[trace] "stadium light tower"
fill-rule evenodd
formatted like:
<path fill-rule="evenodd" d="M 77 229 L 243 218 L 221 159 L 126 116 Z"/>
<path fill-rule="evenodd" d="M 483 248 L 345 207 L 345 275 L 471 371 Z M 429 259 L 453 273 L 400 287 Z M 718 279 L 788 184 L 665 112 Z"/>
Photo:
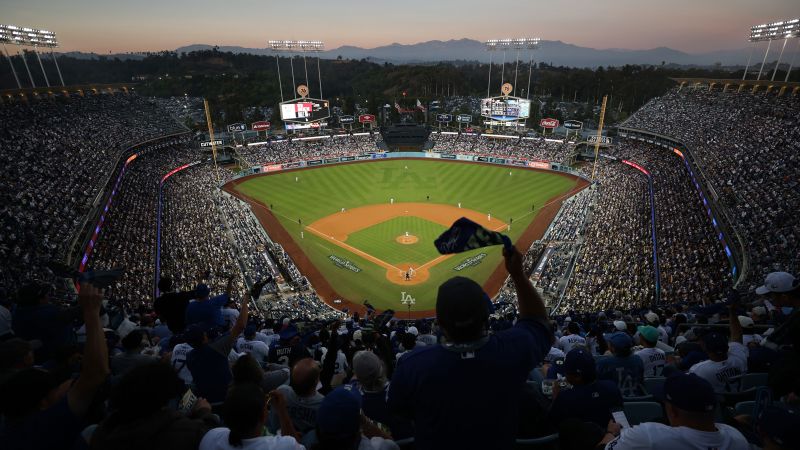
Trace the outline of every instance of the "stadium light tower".
<path fill-rule="evenodd" d="M 323 41 L 313 41 L 301 40 L 297 41 L 291 40 L 269 40 L 269 47 L 276 53 L 276 63 L 278 66 L 278 73 L 280 71 L 277 52 L 285 51 L 289 52 L 296 51 L 298 48 L 302 54 L 304 62 L 305 82 L 308 87 L 309 81 L 307 67 L 306 52 L 318 53 L 317 58 L 320 98 L 322 97 L 322 88 L 319 53 L 325 50 Z M 296 88 L 296 83 L 293 65 L 293 59 L 295 55 L 290 55 L 290 64 L 291 68 L 293 89 Z M 283 102 L 282 87 L 281 89 L 281 97 Z M 280 82 L 280 72 L 279 74 L 279 84 Z"/>
<path fill-rule="evenodd" d="M 505 82 L 504 75 L 506 52 L 510 49 L 516 49 L 514 85 L 514 94 L 515 96 L 518 74 L 519 54 L 520 50 L 526 49 L 531 50 L 538 48 L 539 38 L 505 38 L 503 39 L 490 39 L 485 42 L 486 47 L 490 54 L 489 86 L 487 89 L 487 97 L 491 96 L 490 92 L 492 61 L 491 57 L 492 51 L 499 50 L 503 50 L 503 58 L 501 74 L 501 85 Z M 530 75 L 529 82 L 530 84 Z"/>
<path fill-rule="evenodd" d="M 763 41 L 769 42 L 756 80 L 760 80 L 767 57 L 769 53 L 772 41 L 782 39 L 783 43 L 781 51 L 771 78 L 773 82 L 788 40 L 800 36 L 800 18 L 758 25 L 751 27 L 750 36 L 748 40 L 754 44 Z M 750 61 L 749 58 L 743 77 L 744 81 Z M 791 65 L 790 65 L 785 81 L 788 81 Z"/>
<path fill-rule="evenodd" d="M 4 25 L 0 24 L 0 41 L 3 45 L 4 52 L 11 67 L 18 86 L 21 90 L 21 85 L 12 61 L 6 47 L 6 43 L 17 45 L 21 47 L 28 46 L 33 47 L 33 52 L 36 56 L 43 74 L 47 87 L 51 87 L 39 53 L 37 47 L 49 48 L 59 76 L 62 86 L 65 86 L 53 49 L 59 46 L 55 33 L 50 31 L 12 25 Z M 20 54 L 27 71 L 32 87 L 36 87 L 26 60 L 23 50 Z"/>

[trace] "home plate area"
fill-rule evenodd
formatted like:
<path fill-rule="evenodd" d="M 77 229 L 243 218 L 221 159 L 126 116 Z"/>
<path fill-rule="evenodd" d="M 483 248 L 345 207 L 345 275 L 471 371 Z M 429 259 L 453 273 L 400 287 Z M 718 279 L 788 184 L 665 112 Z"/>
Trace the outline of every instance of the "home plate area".
<path fill-rule="evenodd" d="M 305 229 L 328 241 L 385 269 L 387 280 L 399 285 L 413 285 L 423 283 L 430 278 L 429 270 L 452 256 L 437 254 L 432 240 L 459 218 L 466 217 L 492 230 L 505 230 L 508 224 L 495 218 L 490 219 L 487 213 L 445 204 L 425 203 L 395 203 L 370 205 L 349 209 L 326 216 L 308 225 Z M 394 230 L 393 234 L 385 234 Z"/>

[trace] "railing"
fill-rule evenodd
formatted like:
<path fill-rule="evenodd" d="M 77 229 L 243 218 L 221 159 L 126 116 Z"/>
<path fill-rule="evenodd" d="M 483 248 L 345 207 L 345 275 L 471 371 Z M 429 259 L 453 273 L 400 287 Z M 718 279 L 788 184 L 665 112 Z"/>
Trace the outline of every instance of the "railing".
<path fill-rule="evenodd" d="M 731 268 L 731 274 L 735 282 L 734 287 L 739 285 L 746 277 L 749 266 L 749 259 L 743 239 L 730 218 L 730 214 L 726 207 L 717 201 L 718 197 L 713 185 L 705 174 L 702 167 L 690 148 L 681 141 L 672 137 L 644 130 L 620 126 L 619 131 L 619 136 L 646 142 L 667 149 L 682 158 L 692 181 L 702 201 L 723 246 Z M 735 245 L 730 239 L 735 240 Z"/>

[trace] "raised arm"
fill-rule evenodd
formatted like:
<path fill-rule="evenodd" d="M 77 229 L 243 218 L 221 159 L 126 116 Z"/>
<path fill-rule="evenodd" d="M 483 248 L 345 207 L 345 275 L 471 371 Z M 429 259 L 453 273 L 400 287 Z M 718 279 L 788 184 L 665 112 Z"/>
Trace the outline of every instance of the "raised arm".
<path fill-rule="evenodd" d="M 76 415 L 81 417 L 86 414 L 94 396 L 110 372 L 108 350 L 99 314 L 103 297 L 103 290 L 96 287 L 89 283 L 82 283 L 78 298 L 78 302 L 82 310 L 86 331 L 86 340 L 80 375 L 68 393 L 67 398 L 70 409 Z"/>
<path fill-rule="evenodd" d="M 521 318 L 546 318 L 546 310 L 543 301 L 524 272 L 522 265 L 522 255 L 514 246 L 509 249 L 504 249 L 503 254 L 505 258 L 505 266 L 515 286 L 518 299 L 519 314 Z"/>

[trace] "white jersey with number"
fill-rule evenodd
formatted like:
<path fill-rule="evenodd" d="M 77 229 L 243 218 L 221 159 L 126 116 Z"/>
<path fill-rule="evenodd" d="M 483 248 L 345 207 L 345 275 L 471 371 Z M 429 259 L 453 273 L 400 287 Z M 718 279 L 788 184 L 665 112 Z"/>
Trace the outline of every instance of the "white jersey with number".
<path fill-rule="evenodd" d="M 728 358 L 724 361 L 716 362 L 709 360 L 703 361 L 694 365 L 689 369 L 689 373 L 693 373 L 705 379 L 711 383 L 716 393 L 723 393 L 727 391 L 727 383 L 730 378 L 744 374 L 747 370 L 747 363 L 748 351 L 746 347 L 740 343 L 736 342 L 729 342 Z"/>
<path fill-rule="evenodd" d="M 574 348 L 581 346 L 586 347 L 586 339 L 577 334 L 571 334 L 559 338 L 558 343 L 558 347 L 565 353 L 567 353 Z"/>
<path fill-rule="evenodd" d="M 186 384 L 190 384 L 194 381 L 191 373 L 186 365 L 186 360 L 188 353 L 192 351 L 193 347 L 187 343 L 182 343 L 175 346 L 172 351 L 171 358 L 171 363 L 173 367 L 177 372 L 177 374 Z"/>
<path fill-rule="evenodd" d="M 648 422 L 621 430 L 620 436 L 606 445 L 605 450 L 647 449 L 654 450 L 673 450 L 677 449 L 696 450 L 747 450 L 751 448 L 747 441 L 741 433 L 733 427 L 721 423 L 716 424 L 717 431 L 711 432 L 698 430 L 686 427 L 673 427 L 659 423 Z"/>
<path fill-rule="evenodd" d="M 642 359 L 644 367 L 644 377 L 654 377 L 661 376 L 664 367 L 666 363 L 666 356 L 665 352 L 657 348 L 645 348 L 635 353 L 635 355 Z"/>
<path fill-rule="evenodd" d="M 257 339 L 251 340 L 241 338 L 237 344 L 239 352 L 251 354 L 255 360 L 261 364 L 266 364 L 269 352 L 269 348 L 267 344 Z"/>

